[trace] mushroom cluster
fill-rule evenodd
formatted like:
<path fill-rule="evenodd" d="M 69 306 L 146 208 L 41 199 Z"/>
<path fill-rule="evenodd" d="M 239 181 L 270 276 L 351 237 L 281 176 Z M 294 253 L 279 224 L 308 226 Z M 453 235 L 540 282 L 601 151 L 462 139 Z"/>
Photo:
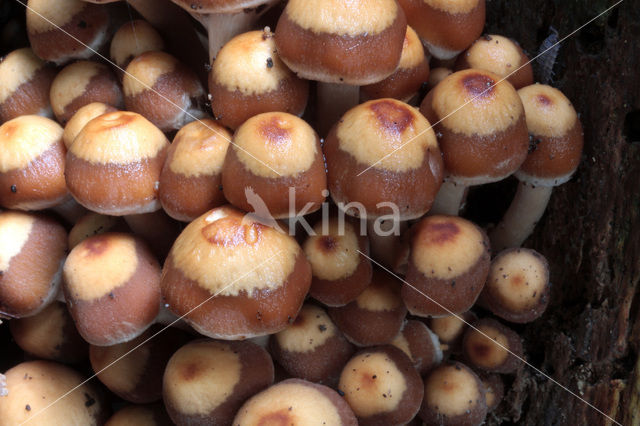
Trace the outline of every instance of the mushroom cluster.
<path fill-rule="evenodd" d="M 33 361 L 19 363 L 0 376 L 0 425 L 31 421 L 50 425 L 69 417 L 82 424 L 347 425 L 481 425 L 508 391 L 500 375 L 514 375 L 526 356 L 521 339 L 508 323 L 525 324 L 542 316 L 550 300 L 549 267 L 543 255 L 522 245 L 543 213 L 553 187 L 567 181 L 577 169 L 582 148 L 582 126 L 570 101 L 557 89 L 536 83 L 527 55 L 515 41 L 500 35 L 481 35 L 485 22 L 485 0 L 291 0 L 285 4 L 262 0 L 196 0 L 128 1 L 28 0 L 25 20 L 31 45 L 11 52 L 0 63 L 0 318 L 8 320 L 14 341 Z M 476 223 L 464 214 L 465 195 L 476 186 L 513 176 L 521 181 L 514 202 L 497 225 Z M 210 63 L 196 68 L 184 40 L 200 43 L 192 49 L 210 54 Z M 171 15 L 188 27 L 180 36 L 165 30 Z M 89 364 L 103 386 L 85 382 L 79 371 Z"/>

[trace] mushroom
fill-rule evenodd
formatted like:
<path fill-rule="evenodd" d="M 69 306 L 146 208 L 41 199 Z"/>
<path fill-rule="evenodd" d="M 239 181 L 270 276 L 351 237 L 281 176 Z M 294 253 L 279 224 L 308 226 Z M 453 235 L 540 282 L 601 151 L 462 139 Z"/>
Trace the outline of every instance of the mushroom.
<path fill-rule="evenodd" d="M 153 27 L 150 23 L 144 20 L 136 19 L 125 23 L 116 31 L 111 40 L 110 47 L 110 58 L 117 67 L 116 72 L 122 79 L 124 70 L 133 59 L 143 53 L 151 51 L 163 51 L 165 47 L 164 42 L 161 36 Z"/>
<path fill-rule="evenodd" d="M 441 362 L 443 358 L 443 352 L 437 335 L 430 330 L 423 322 L 416 320 L 408 320 L 403 325 L 402 329 L 391 342 L 392 345 L 402 350 L 412 361 L 415 368 L 421 376 L 425 374 Z"/>
<path fill-rule="evenodd" d="M 485 388 L 485 398 L 487 406 L 487 413 L 491 412 L 497 408 L 503 399 L 505 392 L 503 380 L 499 374 L 480 373 L 479 376 Z"/>
<path fill-rule="evenodd" d="M 87 238 L 96 235 L 111 231 L 118 232 L 124 232 L 128 229 L 122 218 L 115 216 L 108 216 L 93 212 L 90 212 L 78 219 L 69 232 L 68 239 L 68 246 L 70 250 L 72 249 L 82 241 Z"/>
<path fill-rule="evenodd" d="M 433 89 L 438 83 L 453 73 L 451 69 L 444 67 L 437 67 L 430 70 L 429 77 L 427 82 L 427 86 L 429 90 Z"/>
<path fill-rule="evenodd" d="M 158 210 L 153 212 L 134 214 L 124 216 L 125 221 L 132 233 L 142 238 L 149 246 L 158 259 L 163 262 L 182 228 L 179 223 L 170 217 L 162 210 Z"/>
<path fill-rule="evenodd" d="M 165 410 L 163 405 L 159 404 L 135 405 L 128 405 L 120 409 L 108 419 L 104 426 L 129 426 L 133 425 L 138 426 L 174 426 Z"/>
<path fill-rule="evenodd" d="M 457 354 L 461 352 L 462 339 L 465 331 L 469 324 L 477 321 L 477 317 L 472 311 L 468 311 L 461 314 L 447 315 L 445 316 L 429 318 L 428 321 L 429 328 L 437 335 L 442 351 L 447 354 Z"/>
<path fill-rule="evenodd" d="M 462 344 L 464 357 L 471 366 L 485 371 L 506 374 L 512 373 L 520 366 L 523 353 L 522 341 L 516 332 L 507 327 L 495 320 L 490 318 L 484 318 L 475 322 L 472 327 L 468 328 L 465 333 Z"/>
<path fill-rule="evenodd" d="M 515 175 L 520 182 L 515 197 L 501 221 L 490 234 L 493 249 L 498 251 L 504 248 L 520 246 L 533 231 L 535 225 L 543 215 L 552 192 L 552 188 L 568 181 L 579 165 L 584 142 L 582 126 L 575 110 L 571 103 L 561 91 L 546 85 L 536 84 L 522 88 L 518 92 L 526 113 L 526 122 L 530 138 L 529 155 Z"/>
<path fill-rule="evenodd" d="M 66 148 L 69 149 L 75 138 L 89 121 L 105 113 L 117 111 L 118 110 L 114 107 L 101 102 L 93 102 L 83 106 L 76 110 L 76 111 L 67 122 L 65 126 L 62 138 Z"/>

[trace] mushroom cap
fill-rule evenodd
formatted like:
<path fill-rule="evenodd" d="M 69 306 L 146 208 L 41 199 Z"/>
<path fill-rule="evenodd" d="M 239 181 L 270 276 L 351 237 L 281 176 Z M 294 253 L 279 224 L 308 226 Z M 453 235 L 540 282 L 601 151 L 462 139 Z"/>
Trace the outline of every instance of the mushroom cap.
<path fill-rule="evenodd" d="M 485 388 L 485 396 L 487 407 L 487 411 L 490 412 L 494 410 L 500 404 L 503 399 L 505 391 L 504 386 L 504 382 L 499 374 L 493 374 L 481 373 L 479 376 Z"/>
<path fill-rule="evenodd" d="M 430 330 L 422 321 L 414 320 L 408 320 L 403 325 L 402 329 L 390 343 L 392 345 L 402 350 L 412 361 L 414 366 L 421 376 L 425 374 L 441 362 L 443 358 L 443 355 L 437 335 Z"/>
<path fill-rule="evenodd" d="M 507 81 L 488 71 L 469 69 L 456 72 L 442 80 L 425 98 L 421 104 L 420 110 L 429 121 L 436 124 L 435 129 L 439 134 L 439 145 L 443 155 L 446 177 L 453 182 L 469 186 L 502 180 L 517 170 L 526 158 L 528 147 L 528 137 L 523 106 L 513 86 Z"/>
<path fill-rule="evenodd" d="M 461 349 L 462 339 L 467 326 L 477 320 L 477 316 L 472 311 L 468 311 L 461 314 L 441 316 L 429 318 L 428 323 L 429 328 L 437 335 L 443 350 L 448 353 L 458 353 Z"/>
<path fill-rule="evenodd" d="M 47 217 L 13 211 L 2 211 L 0 215 L 0 314 L 14 318 L 19 318 L 37 314 L 55 299 L 61 285 L 61 270 L 67 248 L 66 230 L 59 223 Z"/>
<path fill-rule="evenodd" d="M 561 91 L 546 85 L 536 84 L 522 88 L 518 92 L 524 106 L 528 131 L 533 139 L 533 143 L 530 147 L 530 151 L 521 167 L 515 174 L 519 180 L 536 186 L 556 186 L 568 181 L 579 165 L 584 142 L 582 125 L 572 104 Z"/>
<path fill-rule="evenodd" d="M 130 61 L 134 58 L 145 52 L 152 51 L 160 51 L 164 50 L 164 43 L 161 36 L 150 23 L 144 20 L 137 19 L 125 23 L 116 31 L 111 40 L 110 49 L 110 57 L 119 68 L 126 68 Z"/>
<path fill-rule="evenodd" d="M 69 309 L 79 331 L 85 340 L 93 345 L 108 346 L 128 341 L 142 334 L 154 321 L 159 311 L 161 297 L 159 284 L 161 271 L 160 266 L 144 242 L 131 234 L 109 232 L 87 238 L 72 249 L 65 262 L 63 270 L 64 284 L 63 288 Z"/>
<path fill-rule="evenodd" d="M 396 208 L 400 220 L 407 220 L 420 217 L 429 210 L 442 182 L 443 169 L 441 156 L 435 134 L 428 120 L 413 107 L 403 102 L 393 99 L 384 98 L 366 102 L 347 111 L 339 122 L 331 129 L 323 147 L 327 164 L 329 188 L 333 200 L 348 214 L 354 216 L 366 216 L 369 220 L 395 212 L 390 204 Z"/>
<path fill-rule="evenodd" d="M 253 217 L 229 206 L 223 206 L 207 212 L 190 223 L 177 238 L 164 265 L 162 284 L 163 296 L 171 311 L 182 317 L 200 333 L 213 337 L 229 339 L 240 339 L 278 332 L 286 327 L 296 316 L 308 291 L 311 280 L 311 268 L 299 245 L 292 237 L 259 222 Z"/>
<path fill-rule="evenodd" d="M 444 67 L 437 67 L 431 69 L 429 74 L 428 83 L 428 87 L 431 91 L 439 82 L 445 79 L 445 78 L 453 73 L 451 69 Z"/>
<path fill-rule="evenodd" d="M 0 206 L 11 209 L 30 210 L 37 210 L 52 207 L 59 204 L 68 199 L 69 195 L 64 179 L 65 165 L 65 149 L 62 139 L 63 129 L 54 121 L 44 117 L 33 115 L 25 115 L 9 120 L 0 126 Z"/>
<path fill-rule="evenodd" d="M 5 373 L 7 386 L 9 394 L 0 398 L 0 414 L 3 424 L 12 425 L 23 424 L 37 418 L 36 423 L 46 425 L 68 424 L 72 423 L 90 426 L 103 425 L 108 415 L 109 409 L 101 393 L 89 383 L 83 383 L 84 377 L 74 370 L 60 364 L 48 361 L 32 361 L 19 364 L 10 369 Z M 40 412 L 46 408 L 46 414 Z M 67 393 L 73 388 L 74 392 Z"/>
<path fill-rule="evenodd" d="M 120 409 L 108 419 L 104 426 L 171 426 L 173 425 L 162 404 L 150 404 L 148 405 L 128 405 Z"/>
<path fill-rule="evenodd" d="M 472 307 L 482 290 L 488 274 L 490 263 L 489 241 L 485 232 L 471 221 L 455 216 L 446 216 L 434 215 L 425 218 L 415 225 L 406 279 L 409 284 L 405 283 L 402 288 L 402 297 L 408 309 L 412 314 L 422 316 L 441 316 L 453 313 L 460 314 L 467 311 Z"/>
<path fill-rule="evenodd" d="M 344 394 L 344 398 L 351 407 L 358 418 L 359 425 L 394 425 L 407 423 L 414 417 L 420 408 L 424 389 L 422 381 L 412 362 L 404 352 L 394 346 L 384 345 L 361 350 L 352 357 L 343 368 L 338 389 Z"/>
<path fill-rule="evenodd" d="M 116 108 L 102 102 L 92 102 L 81 107 L 77 110 L 75 112 L 67 122 L 65 126 L 62 138 L 66 148 L 68 150 L 71 145 L 84 126 L 91 120 L 103 114 L 116 111 Z"/>
<path fill-rule="evenodd" d="M 525 248 L 512 248 L 500 252 L 492 261 L 488 278 L 480 298 L 479 303 L 497 316 L 510 322 L 521 323 L 531 322 L 543 314 L 549 302 L 550 296 L 549 266 L 546 258 L 534 250 Z"/>
<path fill-rule="evenodd" d="M 252 31 L 241 34 L 228 41 L 217 54 L 209 74 L 209 90 L 211 94 L 211 106 L 214 116 L 225 126 L 235 129 L 252 116 L 265 112 L 281 111 L 300 116 L 304 112 L 308 96 L 308 82 L 299 78 L 285 65 L 277 54 L 273 34 L 266 28 L 262 31 Z"/>
<path fill-rule="evenodd" d="M 87 123 L 75 139 L 67 154 L 65 174 L 67 185 L 77 202 L 90 210 L 107 215 L 123 215 L 145 213 L 157 210 L 161 207 L 157 197 L 159 179 L 169 142 L 161 131 L 145 118 L 135 112 L 117 111 L 99 116 Z"/>
<path fill-rule="evenodd" d="M 191 13 L 206 14 L 238 13 L 243 11 L 246 9 L 255 8 L 271 2 L 271 0 L 170 0 L 172 1 L 186 10 Z"/>
<path fill-rule="evenodd" d="M 520 365 L 523 352 L 522 342 L 519 336 L 514 331 L 495 320 L 490 318 L 485 318 L 475 322 L 472 327 L 467 329 L 463 338 L 463 354 L 468 363 L 476 368 L 489 372 L 493 372 L 507 374 L 514 372 Z"/>
<path fill-rule="evenodd" d="M 221 174 L 224 161 L 232 136 L 228 130 L 212 119 L 204 119 L 189 123 L 179 130 L 168 150 L 167 157 L 160 176 L 159 198 L 163 208 L 167 214 L 177 220 L 186 221 L 191 221 L 212 208 L 219 206 L 226 203 L 221 186 L 222 182 Z"/>
<path fill-rule="evenodd" d="M 171 357 L 164 372 L 163 385 L 163 396 L 166 408 L 172 420 L 178 424 L 229 424 L 244 401 L 272 384 L 274 379 L 274 370 L 271 358 L 265 349 L 248 341 L 218 341 L 205 339 L 192 342 L 182 347 Z"/>
<path fill-rule="evenodd" d="M 406 19 L 396 0 L 362 0 L 347 2 L 336 0 L 289 0 L 279 20 L 276 28 L 275 39 L 278 52 L 284 63 L 300 76 L 307 79 L 325 82 L 358 85 L 370 84 L 385 78 L 395 71 L 401 56 L 402 46 L 406 30 Z"/>
<path fill-rule="evenodd" d="M 352 410 L 342 397 L 334 390 L 326 386 L 295 378 L 282 381 L 253 396 L 241 407 L 232 424 L 248 425 L 269 424 L 287 425 L 292 424 L 300 425 L 313 424 L 322 424 L 340 426 L 357 426 L 358 422 Z"/>
<path fill-rule="evenodd" d="M 22 48 L 13 51 L 6 55 L 0 62 L 0 123 L 7 121 L 22 115 L 34 114 L 51 117 L 52 113 L 49 101 L 49 93 L 51 84 L 57 72 L 55 68 L 48 65 L 34 54 L 31 48 Z"/>
<path fill-rule="evenodd" d="M 90 212 L 79 218 L 69 232 L 68 239 L 68 243 L 69 249 L 72 249 L 82 241 L 89 237 L 111 231 L 120 232 L 118 231 L 126 232 L 126 226 L 123 219 L 119 217 L 102 215 L 94 212 Z"/>

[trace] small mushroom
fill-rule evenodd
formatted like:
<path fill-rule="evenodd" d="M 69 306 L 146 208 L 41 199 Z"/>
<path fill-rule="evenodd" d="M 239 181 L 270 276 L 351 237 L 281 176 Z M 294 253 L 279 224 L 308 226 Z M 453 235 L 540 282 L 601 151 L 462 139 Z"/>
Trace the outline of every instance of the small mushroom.
<path fill-rule="evenodd" d="M 129 405 L 119 409 L 116 413 L 111 416 L 104 426 L 174 426 L 171 421 L 162 404 L 147 404 L 145 405 Z"/>
<path fill-rule="evenodd" d="M 126 22 L 116 31 L 111 40 L 110 47 L 110 57 L 117 67 L 116 72 L 122 79 L 123 71 L 133 59 L 143 53 L 151 51 L 163 51 L 165 46 L 161 35 L 145 20 L 136 19 Z"/>
<path fill-rule="evenodd" d="M 94 118 L 109 112 L 113 112 L 118 109 L 102 102 L 92 102 L 81 107 L 73 114 L 64 127 L 64 131 L 62 136 L 65 146 L 68 150 L 75 139 L 85 125 Z"/>
<path fill-rule="evenodd" d="M 423 322 L 416 320 L 408 320 L 404 324 L 401 330 L 390 343 L 394 346 L 402 350 L 412 361 L 414 366 L 421 376 L 422 376 L 441 362 L 443 358 L 443 352 L 437 335 L 430 330 Z"/>
<path fill-rule="evenodd" d="M 462 348 L 462 339 L 465 331 L 469 324 L 477 321 L 477 317 L 471 310 L 460 314 L 429 318 L 428 323 L 429 327 L 438 337 L 443 352 L 447 354 L 451 353 L 456 354 L 460 353 Z"/>
<path fill-rule="evenodd" d="M 466 330 L 463 340 L 463 355 L 470 365 L 476 368 L 489 372 L 493 372 L 505 374 L 513 373 L 520 365 L 523 352 L 522 342 L 519 336 L 512 330 L 497 321 L 490 318 L 484 318 L 474 323 L 472 327 Z"/>

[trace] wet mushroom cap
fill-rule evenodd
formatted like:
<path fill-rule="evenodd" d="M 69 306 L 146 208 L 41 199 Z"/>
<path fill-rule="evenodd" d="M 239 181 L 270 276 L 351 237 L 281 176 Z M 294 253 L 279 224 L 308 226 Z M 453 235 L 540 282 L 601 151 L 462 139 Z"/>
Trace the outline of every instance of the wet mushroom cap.
<path fill-rule="evenodd" d="M 258 222 L 252 217 L 229 206 L 224 206 L 207 212 L 190 223 L 177 238 L 164 265 L 162 281 L 162 293 L 170 310 L 180 316 L 185 315 L 185 320 L 199 332 L 212 337 L 230 339 L 241 339 L 274 333 L 284 329 L 296 316 L 308 291 L 311 281 L 311 268 L 301 248 L 292 237 L 276 229 Z"/>
<path fill-rule="evenodd" d="M 146 213 L 160 209 L 160 204 L 157 198 L 160 174 L 169 144 L 163 133 L 150 122 L 140 115 L 132 112 L 118 111 L 96 117 L 84 126 L 68 150 L 65 174 L 67 185 L 77 202 L 90 210 L 107 215 L 122 215 Z"/>
<path fill-rule="evenodd" d="M 211 106 L 214 116 L 225 126 L 235 129 L 252 116 L 265 112 L 281 111 L 300 116 L 304 111 L 308 96 L 308 82 L 299 78 L 282 62 L 277 53 L 272 33 L 266 29 L 262 31 L 252 31 L 238 35 L 225 44 L 214 60 L 209 77 L 209 90 L 211 94 Z"/>
<path fill-rule="evenodd" d="M 337 0 L 290 0 L 280 18 L 276 27 L 275 38 L 278 53 L 285 64 L 301 77 L 316 81 L 362 85 L 370 84 L 385 78 L 394 72 L 400 59 L 406 28 L 406 19 L 402 10 L 395 0 L 361 0 L 354 2 L 345 2 Z"/>
<path fill-rule="evenodd" d="M 484 386 L 477 375 L 469 368 L 463 364 L 456 362 L 441 365 L 429 373 L 424 379 L 424 400 L 419 415 L 426 424 L 435 424 L 447 426 L 474 426 L 481 425 L 486 417 L 487 409 Z"/>
<path fill-rule="evenodd" d="M 408 220 L 420 217 L 429 210 L 442 182 L 443 170 L 442 160 L 435 134 L 428 120 L 413 107 L 395 99 L 384 98 L 366 102 L 347 111 L 339 122 L 331 129 L 323 147 L 327 164 L 329 188 L 333 200 L 351 216 L 363 216 L 363 212 L 348 205 L 352 202 L 358 202 L 364 207 L 368 220 L 396 212 L 389 208 L 390 203 L 396 206 L 400 220 Z"/>
<path fill-rule="evenodd" d="M 454 313 L 459 314 L 467 311 L 472 307 L 482 290 L 488 274 L 490 263 L 489 245 L 488 238 L 482 229 L 468 220 L 455 216 L 444 216 L 437 215 L 426 217 L 416 224 L 411 245 L 411 249 L 405 283 L 402 288 L 402 297 L 408 309 L 412 314 L 422 316 L 442 316 Z"/>
<path fill-rule="evenodd" d="M 11 209 L 30 210 L 37 210 L 52 207 L 68 199 L 69 195 L 65 182 L 65 148 L 62 140 L 63 130 L 58 123 L 50 119 L 34 115 L 26 115 L 18 117 L 6 122 L 0 126 L 0 206 Z"/>
<path fill-rule="evenodd" d="M 239 410 L 233 422 L 234 425 L 257 425 L 322 424 L 340 426 L 357 426 L 358 422 L 352 410 L 342 397 L 334 390 L 326 386 L 299 379 L 287 379 L 272 386 L 249 399 Z"/>
<path fill-rule="evenodd" d="M 222 168 L 232 135 L 228 130 L 212 119 L 205 119 L 189 123 L 179 130 L 168 150 L 167 158 L 164 164 L 160 177 L 159 198 L 163 208 L 168 215 L 177 220 L 190 221 L 211 209 L 226 203 L 222 189 Z"/>
<path fill-rule="evenodd" d="M 59 290 L 61 282 L 60 274 L 67 248 L 67 239 L 66 232 L 62 225 L 47 217 L 12 211 L 2 211 L 0 215 L 0 313 L 4 316 L 19 318 L 37 314 L 53 301 Z"/>
<path fill-rule="evenodd" d="M 510 322 L 522 323 L 531 322 L 543 314 L 549 302 L 550 294 L 549 267 L 547 259 L 534 250 L 525 248 L 514 248 L 501 251 L 492 261 L 488 278 L 479 301 L 481 305 L 487 308 L 499 317 Z"/>
<path fill-rule="evenodd" d="M 468 363 L 474 367 L 489 372 L 508 374 L 513 372 L 520 366 L 523 350 L 521 338 L 514 331 L 495 320 L 488 318 L 484 318 L 474 323 L 472 327 L 466 330 L 463 340 L 463 354 Z"/>
<path fill-rule="evenodd" d="M 103 114 L 116 111 L 116 108 L 102 102 L 92 102 L 85 105 L 80 108 L 73 114 L 64 127 L 63 140 L 67 151 L 75 139 L 75 138 L 86 124 L 93 119 Z"/>
<path fill-rule="evenodd" d="M 360 425 L 393 425 L 407 423 L 415 416 L 419 409 L 423 396 L 424 387 L 420 377 L 412 362 L 404 352 L 394 346 L 384 345 L 365 349 L 355 354 L 343 368 L 338 388 L 344 395 L 346 402 L 350 405 L 357 417 Z"/>
<path fill-rule="evenodd" d="M 19 116 L 33 114 L 51 117 L 52 113 L 49 101 L 49 93 L 51 84 L 57 72 L 55 68 L 48 65 L 36 56 L 30 48 L 21 48 L 11 52 L 0 60 L 0 123 L 10 120 Z"/>
<path fill-rule="evenodd" d="M 423 322 L 416 320 L 408 320 L 403 326 L 401 331 L 398 334 L 391 342 L 392 345 L 402 350 L 412 361 L 414 366 L 421 376 L 440 363 L 443 359 L 443 355 L 437 335 L 430 330 Z"/>
<path fill-rule="evenodd" d="M 244 401 L 272 384 L 274 379 L 274 370 L 271 358 L 264 348 L 247 341 L 216 341 L 207 339 L 192 342 L 179 349 L 170 359 L 165 370 L 163 380 L 163 396 L 166 408 L 172 420 L 178 424 L 229 424 Z"/>
<path fill-rule="evenodd" d="M 99 346 L 109 346 L 128 341 L 140 335 L 152 324 L 158 313 L 161 301 L 160 286 L 160 266 L 144 242 L 130 234 L 110 232 L 93 236 L 84 240 L 72 249 L 65 262 L 63 270 L 64 284 L 64 292 L 70 312 L 80 333 L 87 342 Z"/>

